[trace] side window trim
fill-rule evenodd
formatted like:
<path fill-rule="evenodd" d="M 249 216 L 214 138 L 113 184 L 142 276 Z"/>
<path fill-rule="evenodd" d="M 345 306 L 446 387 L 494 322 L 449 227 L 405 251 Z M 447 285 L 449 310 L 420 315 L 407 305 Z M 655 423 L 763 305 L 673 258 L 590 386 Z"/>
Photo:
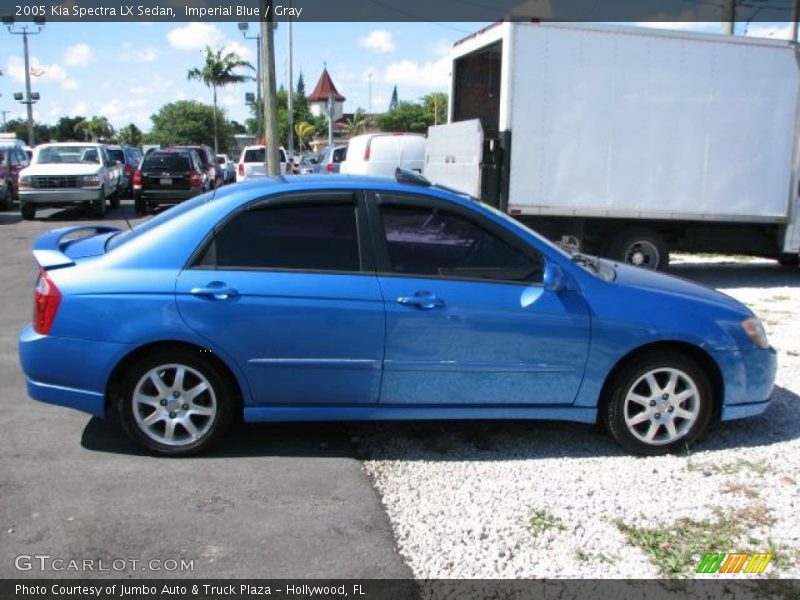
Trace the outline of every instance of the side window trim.
<path fill-rule="evenodd" d="M 372 239 L 375 249 L 376 266 L 379 276 L 475 282 L 504 285 L 516 285 L 524 287 L 542 287 L 543 281 L 529 282 L 435 275 L 426 274 L 398 273 L 392 269 L 383 221 L 380 210 L 381 206 L 411 206 L 417 208 L 424 208 L 445 210 L 465 219 L 508 244 L 513 249 L 531 260 L 540 261 L 544 267 L 545 258 L 542 254 L 512 233 L 497 225 L 481 215 L 469 211 L 460 206 L 435 197 L 401 192 L 388 191 L 374 193 L 368 205 L 373 233 Z"/>

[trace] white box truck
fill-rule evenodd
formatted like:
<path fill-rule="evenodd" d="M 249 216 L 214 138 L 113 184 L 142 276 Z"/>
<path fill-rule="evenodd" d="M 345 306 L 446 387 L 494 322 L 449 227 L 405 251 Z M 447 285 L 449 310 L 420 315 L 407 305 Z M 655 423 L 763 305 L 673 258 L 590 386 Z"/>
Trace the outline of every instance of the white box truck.
<path fill-rule="evenodd" d="M 783 264 L 797 264 L 800 241 L 800 206 L 798 202 L 800 57 L 796 46 L 788 42 L 611 26 L 504 22 L 489 27 L 455 44 L 453 51 L 448 124 L 429 128 L 424 173 L 429 179 L 467 192 L 519 219 L 550 238 L 585 251 L 652 268 L 666 266 L 669 251 L 737 253 L 778 258 Z"/>

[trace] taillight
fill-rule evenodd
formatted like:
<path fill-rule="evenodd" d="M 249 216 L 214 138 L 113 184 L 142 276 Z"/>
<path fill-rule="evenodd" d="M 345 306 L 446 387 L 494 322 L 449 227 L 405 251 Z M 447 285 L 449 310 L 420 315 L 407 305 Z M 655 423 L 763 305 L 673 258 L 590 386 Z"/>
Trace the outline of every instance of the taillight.
<path fill-rule="evenodd" d="M 189 178 L 189 182 L 191 186 L 197 186 L 201 185 L 202 181 L 201 174 L 195 172 L 191 174 Z"/>
<path fill-rule="evenodd" d="M 133 169 L 130 165 L 126 164 L 124 167 L 124 172 L 126 176 L 131 177 L 133 173 Z"/>
<path fill-rule="evenodd" d="M 244 176 L 245 172 L 244 169 L 244 165 L 243 163 L 239 163 L 238 166 L 238 173 L 240 176 Z"/>
<path fill-rule="evenodd" d="M 326 167 L 326 171 L 332 173 L 334 170 L 333 164 L 331 163 L 327 163 Z"/>
<path fill-rule="evenodd" d="M 133 185 L 133 186 L 137 188 L 141 188 L 142 182 L 142 180 L 141 171 L 137 169 L 133 171 L 132 181 Z"/>
<path fill-rule="evenodd" d="M 34 296 L 33 319 L 33 326 L 35 331 L 40 334 L 45 335 L 49 334 L 53 324 L 61 299 L 61 294 L 53 282 L 48 276 L 46 272 L 42 269 L 36 284 Z"/>

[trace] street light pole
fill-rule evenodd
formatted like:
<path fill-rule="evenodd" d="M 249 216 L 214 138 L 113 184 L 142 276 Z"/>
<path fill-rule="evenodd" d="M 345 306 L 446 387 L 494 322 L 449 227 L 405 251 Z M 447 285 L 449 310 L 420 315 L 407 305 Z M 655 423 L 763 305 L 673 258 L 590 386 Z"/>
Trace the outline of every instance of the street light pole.
<path fill-rule="evenodd" d="M 267 176 L 280 176 L 279 145 L 279 138 L 277 117 L 275 71 L 274 58 L 274 24 L 271 11 L 264 10 L 267 19 L 260 22 L 260 28 L 262 40 L 262 58 L 264 74 L 263 80 L 265 140 L 265 164 Z M 261 7 L 266 8 L 266 0 L 261 0 Z"/>
<path fill-rule="evenodd" d="M 26 94 L 24 103 L 27 107 L 27 116 L 28 146 L 34 147 L 35 143 L 32 107 L 35 101 L 32 96 L 31 88 L 30 75 L 29 46 L 28 39 L 28 35 L 36 35 L 40 33 L 45 22 L 43 18 L 38 18 L 34 20 L 37 27 L 36 32 L 26 24 L 15 30 L 13 26 L 14 21 L 13 17 L 4 17 L 3 21 L 6 25 L 9 33 L 23 36 L 25 75 L 25 82 Z"/>
<path fill-rule="evenodd" d="M 293 51 L 292 28 L 292 20 L 290 16 L 288 23 L 288 95 L 287 118 L 287 138 L 288 146 L 287 151 L 290 157 L 294 155 L 294 125 L 293 102 L 293 96 L 294 92 L 293 85 Z M 290 2 L 290 8 L 292 3 Z"/>
<path fill-rule="evenodd" d="M 263 134 L 262 127 L 262 64 L 261 35 L 250 36 L 246 35 L 249 28 L 249 23 L 244 22 L 237 24 L 242 33 L 244 39 L 256 40 L 257 52 L 257 61 L 256 82 L 257 86 L 256 97 L 256 103 L 257 107 L 256 114 L 256 136 L 257 140 L 261 139 Z"/>

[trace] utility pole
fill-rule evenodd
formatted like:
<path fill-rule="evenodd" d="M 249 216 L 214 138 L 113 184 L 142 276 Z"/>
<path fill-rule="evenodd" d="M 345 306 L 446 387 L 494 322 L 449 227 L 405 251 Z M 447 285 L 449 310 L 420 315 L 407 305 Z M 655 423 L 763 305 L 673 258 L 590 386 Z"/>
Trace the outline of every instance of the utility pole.
<path fill-rule="evenodd" d="M 722 31 L 724 35 L 734 35 L 735 31 L 735 19 L 736 7 L 735 5 L 737 0 L 723 0 L 723 12 Z"/>
<path fill-rule="evenodd" d="M 277 116 L 277 106 L 274 55 L 274 30 L 271 7 L 266 0 L 261 0 L 262 13 L 266 18 L 261 20 L 260 24 L 262 43 L 262 67 L 264 71 L 263 84 L 263 91 L 264 101 L 263 106 L 265 130 L 265 164 L 267 176 L 280 176 L 279 143 L 279 138 Z"/>
<path fill-rule="evenodd" d="M 289 157 L 294 157 L 294 129 L 293 98 L 294 93 L 293 84 L 293 51 L 292 28 L 292 18 L 289 16 L 288 25 L 288 94 L 287 117 L 287 126 L 288 146 L 287 150 Z M 288 6 L 292 6 L 291 0 Z"/>
<path fill-rule="evenodd" d="M 244 39 L 251 39 L 256 41 L 257 49 L 256 94 L 256 140 L 261 139 L 263 135 L 262 124 L 262 66 L 261 35 L 250 36 L 246 35 L 249 28 L 249 23 L 243 22 L 238 24 L 238 28 L 242 32 Z"/>
<path fill-rule="evenodd" d="M 33 95 L 31 91 L 30 74 L 29 47 L 28 35 L 36 35 L 40 33 L 45 23 L 44 17 L 33 18 L 37 28 L 35 31 L 27 25 L 21 25 L 18 30 L 13 28 L 14 17 L 3 17 L 3 22 L 7 27 L 9 33 L 23 36 L 26 93 L 25 100 L 18 99 L 27 106 L 27 114 L 28 146 L 34 147 L 35 143 L 32 106 L 39 97 L 38 93 Z"/>
<path fill-rule="evenodd" d="M 793 7 L 793 19 L 791 39 L 792 42 L 796 42 L 800 41 L 798 38 L 798 31 L 800 27 L 800 0 L 794 0 Z"/>
<path fill-rule="evenodd" d="M 7 114 L 12 111 L 6 110 L 2 110 L 0 113 L 2 113 L 3 122 L 3 126 L 5 126 L 7 122 Z"/>

